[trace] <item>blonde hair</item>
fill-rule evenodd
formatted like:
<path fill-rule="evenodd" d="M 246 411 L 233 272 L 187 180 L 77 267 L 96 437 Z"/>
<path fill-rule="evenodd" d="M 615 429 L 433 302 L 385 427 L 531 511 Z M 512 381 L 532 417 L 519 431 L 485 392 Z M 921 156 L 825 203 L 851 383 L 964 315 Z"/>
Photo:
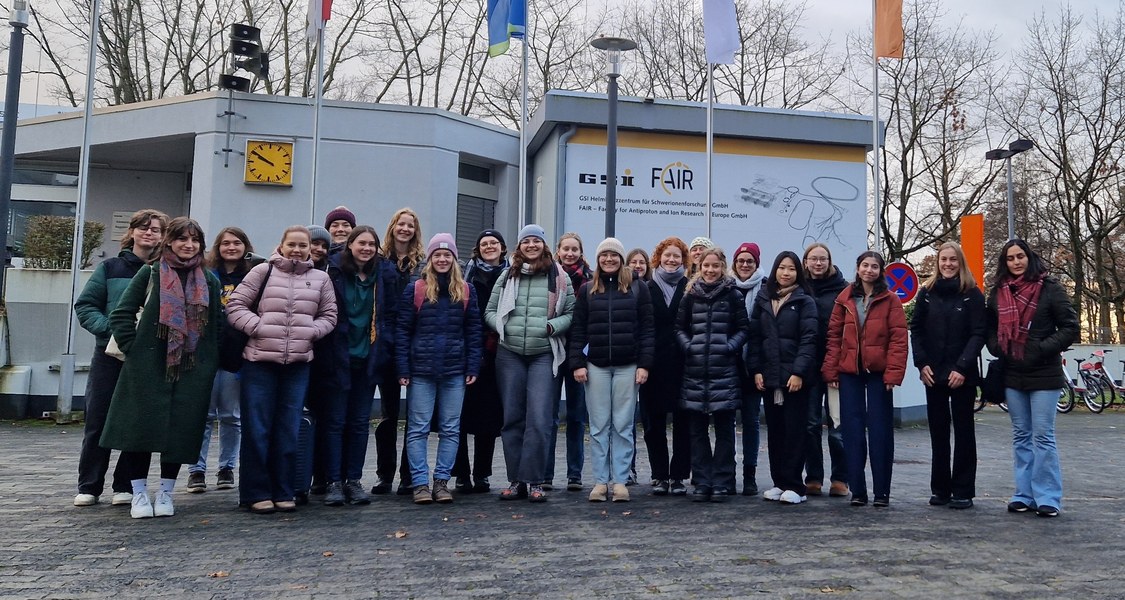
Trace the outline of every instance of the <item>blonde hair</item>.
<path fill-rule="evenodd" d="M 701 265 L 708 256 L 714 256 L 719 260 L 722 274 L 721 277 L 727 277 L 728 266 L 724 251 L 719 246 L 715 246 L 706 250 L 699 256 L 698 269 L 695 274 L 691 277 L 685 289 L 685 293 L 691 290 L 694 284 L 702 280 L 702 272 Z"/>
<path fill-rule="evenodd" d="M 450 273 L 449 292 L 451 300 L 454 304 L 467 301 L 464 281 L 458 261 L 453 259 Z M 425 299 L 431 303 L 437 303 L 439 294 L 438 274 L 434 269 L 433 261 L 428 261 L 422 271 L 420 279 L 425 285 Z"/>
<path fill-rule="evenodd" d="M 311 233 L 307 227 L 299 225 L 294 225 L 286 228 L 278 245 L 282 244 L 290 233 L 303 233 L 308 239 L 311 246 Z"/>
<path fill-rule="evenodd" d="M 623 257 L 618 256 L 621 258 L 621 265 L 618 270 L 618 291 L 622 293 L 627 293 L 633 280 L 632 270 L 628 266 Z M 591 293 L 594 294 L 604 293 L 606 290 L 603 282 L 601 278 L 602 273 L 600 265 L 595 260 L 596 264 L 593 274 L 589 283 Z"/>
<path fill-rule="evenodd" d="M 976 283 L 972 273 L 968 267 L 964 253 L 961 247 L 957 242 L 946 242 L 939 246 L 937 256 L 940 261 L 940 253 L 947 249 L 952 249 L 957 257 L 959 264 L 959 273 L 960 285 L 959 292 L 963 293 L 975 287 Z M 934 285 L 941 279 L 940 267 L 935 266 L 934 274 L 922 284 L 928 291 L 933 289 Z"/>
<path fill-rule="evenodd" d="M 827 254 L 828 260 L 828 268 L 825 273 L 825 277 L 830 277 L 835 267 L 832 257 L 831 251 L 827 245 L 821 242 L 812 242 L 805 250 L 801 259 L 801 260 L 806 277 L 812 279 L 813 277 L 808 267 L 808 259 L 810 252 L 817 248 L 824 249 Z"/>
<path fill-rule="evenodd" d="M 415 211 L 408 207 L 404 207 L 395 212 L 390 221 L 383 239 L 382 252 L 383 256 L 388 257 L 395 256 L 397 260 L 396 267 L 402 270 L 413 272 L 426 258 L 422 240 L 422 230 L 419 217 Z M 415 228 L 414 236 L 409 243 L 406 256 L 396 256 L 395 249 L 394 228 L 400 218 L 405 215 L 413 217 Z"/>
<path fill-rule="evenodd" d="M 563 241 L 567 239 L 574 239 L 577 243 L 579 247 L 579 257 L 578 262 L 588 269 L 590 268 L 589 264 L 586 260 L 584 252 L 584 246 L 581 237 L 576 232 L 565 232 L 560 237 L 556 245 L 556 249 L 554 258 L 557 262 L 562 263 L 561 258 L 559 255 Z"/>

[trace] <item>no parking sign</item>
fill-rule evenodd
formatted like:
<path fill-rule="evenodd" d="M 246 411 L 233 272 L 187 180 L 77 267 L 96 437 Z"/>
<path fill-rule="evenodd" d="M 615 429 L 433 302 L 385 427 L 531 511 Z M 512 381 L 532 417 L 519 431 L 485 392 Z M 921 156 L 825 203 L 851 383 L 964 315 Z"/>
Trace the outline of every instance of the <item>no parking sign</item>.
<path fill-rule="evenodd" d="M 916 296 L 919 285 L 918 276 L 911 266 L 902 262 L 895 262 L 888 265 L 885 270 L 885 278 L 889 289 L 897 295 L 902 303 L 908 303 Z"/>

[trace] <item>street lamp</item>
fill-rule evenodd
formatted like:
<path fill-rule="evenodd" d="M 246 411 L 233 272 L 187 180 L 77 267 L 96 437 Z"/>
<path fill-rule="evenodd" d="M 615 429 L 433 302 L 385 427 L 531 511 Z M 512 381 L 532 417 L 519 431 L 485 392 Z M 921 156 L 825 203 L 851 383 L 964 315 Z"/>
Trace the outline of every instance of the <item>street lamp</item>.
<path fill-rule="evenodd" d="M 3 304 L 6 269 L 8 257 L 7 246 L 11 189 L 14 174 L 15 148 L 24 44 L 24 31 L 27 27 L 29 16 L 27 0 L 16 0 L 12 5 L 8 22 L 12 28 L 10 36 L 6 93 L 3 118 L 3 129 L 0 140 L 0 305 Z"/>
<path fill-rule="evenodd" d="M 617 175 L 616 161 L 617 147 L 617 112 L 618 90 L 617 79 L 620 75 L 620 57 L 622 52 L 635 49 L 637 45 L 634 41 L 625 38 L 601 36 L 590 42 L 594 48 L 606 51 L 608 60 L 607 69 L 608 85 L 607 96 L 608 106 L 607 129 L 606 205 L 605 237 L 615 237 L 615 214 Z"/>
<path fill-rule="evenodd" d="M 1008 220 L 1008 240 L 1015 239 L 1014 197 L 1011 157 L 1034 148 L 1034 142 L 1026 139 L 1017 139 L 1009 144 L 1008 149 L 995 149 L 987 151 L 985 156 L 986 160 L 1005 160 L 1007 173 L 1007 198 Z"/>

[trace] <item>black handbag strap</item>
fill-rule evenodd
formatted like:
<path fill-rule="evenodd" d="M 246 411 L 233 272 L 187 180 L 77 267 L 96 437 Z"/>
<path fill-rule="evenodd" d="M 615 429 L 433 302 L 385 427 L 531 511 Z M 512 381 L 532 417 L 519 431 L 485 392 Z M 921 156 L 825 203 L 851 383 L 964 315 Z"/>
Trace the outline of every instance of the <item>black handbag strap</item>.
<path fill-rule="evenodd" d="M 250 308 L 250 310 L 257 315 L 259 306 L 261 300 L 266 286 L 274 266 L 271 262 L 268 267 L 266 275 L 260 286 L 255 299 Z"/>

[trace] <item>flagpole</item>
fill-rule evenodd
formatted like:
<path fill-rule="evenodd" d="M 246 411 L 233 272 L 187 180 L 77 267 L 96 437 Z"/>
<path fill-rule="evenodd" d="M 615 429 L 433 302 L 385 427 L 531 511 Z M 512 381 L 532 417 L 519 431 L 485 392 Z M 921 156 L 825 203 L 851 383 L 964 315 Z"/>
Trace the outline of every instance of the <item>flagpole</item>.
<path fill-rule="evenodd" d="M 322 106 L 323 71 L 324 69 L 323 58 L 324 27 L 325 23 L 323 13 L 319 18 L 317 30 L 317 40 L 316 44 L 317 52 L 315 97 L 314 109 L 313 132 L 312 166 L 310 212 L 309 224 L 316 223 L 316 204 L 320 135 L 320 114 Z"/>
<path fill-rule="evenodd" d="M 713 73 L 714 65 L 708 61 L 707 68 L 707 95 L 706 118 L 706 177 L 707 181 L 706 194 L 706 234 L 709 239 L 712 234 L 712 167 L 713 145 L 713 100 L 714 96 L 713 83 Z"/>
<path fill-rule="evenodd" d="M 528 97 L 528 66 L 529 62 L 528 41 L 525 33 L 522 39 L 522 48 L 521 85 L 522 91 L 520 125 L 520 148 L 518 173 L 519 177 L 518 193 L 519 203 L 517 214 L 518 221 L 517 226 L 522 227 L 526 224 L 527 190 L 527 179 L 526 174 L 527 152 L 526 133 L 528 117 L 527 113 Z"/>
<path fill-rule="evenodd" d="M 872 47 L 873 67 L 873 124 L 872 128 L 873 142 L 873 150 L 874 214 L 875 241 L 874 249 L 881 253 L 883 249 L 882 236 L 882 212 L 880 177 L 880 170 L 879 107 L 878 47 L 876 41 L 877 18 L 876 13 L 878 0 L 872 0 L 873 43 Z"/>

